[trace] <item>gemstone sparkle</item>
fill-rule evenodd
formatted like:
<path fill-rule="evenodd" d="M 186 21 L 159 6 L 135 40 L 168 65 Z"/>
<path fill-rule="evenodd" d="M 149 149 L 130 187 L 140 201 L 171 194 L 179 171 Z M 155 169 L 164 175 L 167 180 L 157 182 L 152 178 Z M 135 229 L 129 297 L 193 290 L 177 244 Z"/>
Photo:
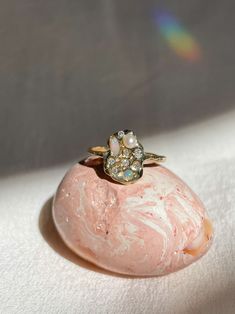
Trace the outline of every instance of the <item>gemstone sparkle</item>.
<path fill-rule="evenodd" d="M 121 139 L 124 135 L 124 131 L 119 131 L 117 137 L 118 135 L 118 139 Z"/>
<path fill-rule="evenodd" d="M 134 155 L 137 159 L 141 159 L 143 155 L 143 151 L 139 148 L 136 148 L 134 151 Z"/>
<path fill-rule="evenodd" d="M 132 165 L 131 164 L 131 169 L 134 171 L 139 171 L 141 168 L 141 163 L 138 161 L 134 161 Z"/>
<path fill-rule="evenodd" d="M 124 148 L 122 152 L 123 156 L 127 158 L 130 156 L 131 152 L 129 149 L 125 148 Z"/>
<path fill-rule="evenodd" d="M 129 160 L 127 159 L 122 159 L 121 163 L 123 167 L 128 167 L 129 165 Z"/>
<path fill-rule="evenodd" d="M 115 159 L 113 157 L 109 157 L 107 161 L 108 166 L 111 166 L 115 164 Z"/>
<path fill-rule="evenodd" d="M 133 171 L 130 169 L 128 169 L 124 171 L 123 176 L 124 180 L 129 181 L 133 178 Z"/>

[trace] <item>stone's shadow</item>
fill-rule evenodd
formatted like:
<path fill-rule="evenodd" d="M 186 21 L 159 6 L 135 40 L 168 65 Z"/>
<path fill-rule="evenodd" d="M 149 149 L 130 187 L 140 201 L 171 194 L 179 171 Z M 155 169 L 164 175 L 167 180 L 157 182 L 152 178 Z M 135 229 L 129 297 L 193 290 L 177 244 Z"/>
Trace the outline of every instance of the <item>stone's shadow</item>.
<path fill-rule="evenodd" d="M 103 167 L 103 158 L 99 157 L 92 157 L 94 156 L 86 158 L 85 158 L 79 161 L 78 163 L 84 166 L 90 167 L 94 169 L 96 173 L 99 178 L 104 179 L 115 184 L 122 185 L 122 184 L 116 181 L 112 180 L 112 178 L 105 173 Z"/>
<path fill-rule="evenodd" d="M 159 164 L 154 162 L 150 162 L 148 163 L 144 163 L 144 168 L 147 167 L 158 167 L 161 165 Z"/>
<path fill-rule="evenodd" d="M 129 279 L 138 278 L 145 278 L 143 277 L 138 277 L 119 274 L 103 269 L 83 259 L 77 255 L 71 250 L 66 246 L 56 229 L 53 219 L 52 214 L 52 203 L 53 197 L 51 197 L 44 205 L 41 210 L 38 223 L 40 232 L 45 240 L 50 246 L 56 252 L 61 256 L 73 263 L 82 267 L 89 270 L 103 274 L 112 276 L 117 277 Z"/>

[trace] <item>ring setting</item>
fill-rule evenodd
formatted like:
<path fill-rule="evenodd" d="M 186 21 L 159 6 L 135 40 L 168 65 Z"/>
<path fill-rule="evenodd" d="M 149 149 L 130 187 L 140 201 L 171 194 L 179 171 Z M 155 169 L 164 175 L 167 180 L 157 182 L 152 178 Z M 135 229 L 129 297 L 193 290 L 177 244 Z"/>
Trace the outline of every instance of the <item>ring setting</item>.
<path fill-rule="evenodd" d="M 167 158 L 164 156 L 157 155 L 153 153 L 146 153 L 142 145 L 137 138 L 134 132 L 130 130 L 122 130 L 112 134 L 107 141 L 107 146 L 97 146 L 88 148 L 89 153 L 99 156 L 103 158 L 103 168 L 105 173 L 110 176 L 113 180 L 122 184 L 130 184 L 135 182 L 143 176 L 143 168 L 145 160 L 151 160 L 157 163 L 162 162 Z"/>

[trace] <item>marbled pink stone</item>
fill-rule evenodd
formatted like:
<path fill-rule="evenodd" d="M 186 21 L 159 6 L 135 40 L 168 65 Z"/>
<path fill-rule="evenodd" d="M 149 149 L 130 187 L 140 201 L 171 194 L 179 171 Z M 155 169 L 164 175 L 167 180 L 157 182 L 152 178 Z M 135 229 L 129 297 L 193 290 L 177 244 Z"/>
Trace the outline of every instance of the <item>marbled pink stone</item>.
<path fill-rule="evenodd" d="M 123 185 L 113 182 L 103 171 L 100 158 L 88 158 L 83 164 L 79 163 L 70 169 L 59 186 L 53 202 L 53 216 L 57 229 L 67 246 L 80 256 L 89 261 L 105 269 L 119 273 L 138 276 L 151 276 L 167 274 L 182 268 L 196 260 L 208 250 L 212 236 L 212 229 L 203 205 L 199 199 L 185 183 L 170 171 L 161 166 L 144 166 L 144 176 L 135 183 L 130 185 Z"/>

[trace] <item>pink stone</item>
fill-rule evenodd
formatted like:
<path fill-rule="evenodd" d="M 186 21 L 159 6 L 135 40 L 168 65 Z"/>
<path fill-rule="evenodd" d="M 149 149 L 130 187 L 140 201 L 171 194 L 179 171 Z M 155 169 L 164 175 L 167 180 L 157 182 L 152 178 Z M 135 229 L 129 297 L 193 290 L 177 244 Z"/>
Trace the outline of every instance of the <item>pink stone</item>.
<path fill-rule="evenodd" d="M 122 274 L 141 276 L 153 276 L 171 273 L 192 263 L 204 254 L 209 248 L 212 237 L 212 228 L 202 203 L 192 190 L 179 178 L 164 167 L 155 165 L 146 165 L 143 177 L 133 184 L 127 185 L 122 185 L 111 180 L 103 171 L 101 158 L 92 157 L 72 167 L 65 176 L 58 188 L 53 203 L 53 218 L 58 231 L 66 244 L 77 254 L 87 260 L 105 269 Z"/>

